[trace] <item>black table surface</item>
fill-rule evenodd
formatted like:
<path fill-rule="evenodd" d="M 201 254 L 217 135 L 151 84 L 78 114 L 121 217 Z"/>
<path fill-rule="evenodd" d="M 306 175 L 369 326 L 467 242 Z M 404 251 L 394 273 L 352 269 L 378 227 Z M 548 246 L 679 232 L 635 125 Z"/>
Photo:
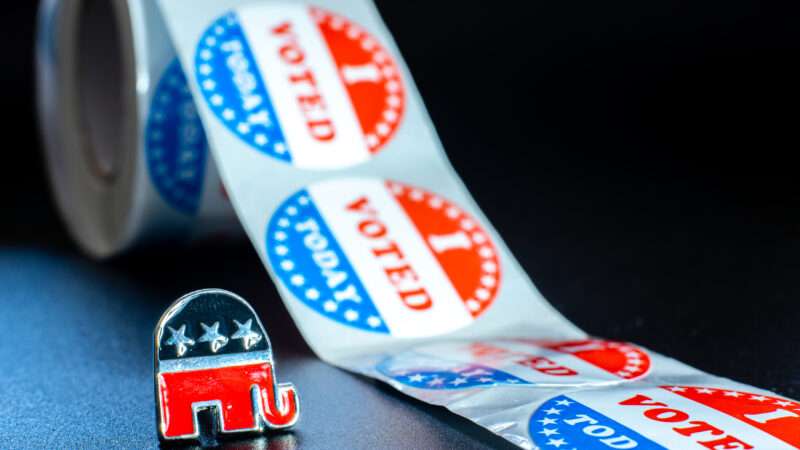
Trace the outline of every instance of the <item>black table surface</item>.
<path fill-rule="evenodd" d="M 800 397 L 799 329 L 800 195 L 792 155 L 798 147 L 798 87 L 796 10 L 779 10 L 754 1 L 716 5 L 666 1 L 609 3 L 589 2 L 528 2 L 523 10 L 517 2 L 377 2 L 418 84 L 451 159 L 480 204 L 545 296 L 578 326 L 598 336 L 635 342 L 707 371 L 772 390 L 789 397 Z M 14 114 L 4 124 L 6 169 L 1 181 L 6 197 L 0 237 L 0 448 L 156 448 L 151 346 L 151 330 L 164 308 L 181 294 L 204 286 L 230 289 L 253 301 L 273 339 L 279 377 L 296 383 L 303 397 L 303 418 L 295 433 L 230 444 L 237 448 L 466 448 L 509 447 L 503 440 L 442 409 L 414 401 L 377 382 L 338 370 L 316 359 L 299 335 L 249 244 L 186 246 L 145 250 L 102 263 L 84 258 L 70 242 L 48 196 L 34 119 L 31 53 L 35 4 L 20 1 L 5 12 L 6 63 L 1 71 L 5 110 Z"/>

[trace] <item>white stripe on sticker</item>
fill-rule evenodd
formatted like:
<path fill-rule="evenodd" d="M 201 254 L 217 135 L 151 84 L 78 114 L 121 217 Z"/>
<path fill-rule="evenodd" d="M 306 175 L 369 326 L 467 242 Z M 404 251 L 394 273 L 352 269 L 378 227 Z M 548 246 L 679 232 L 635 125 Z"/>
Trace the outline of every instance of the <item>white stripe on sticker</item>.
<path fill-rule="evenodd" d="M 350 165 L 366 160 L 370 154 L 350 98 L 342 83 L 326 43 L 321 34 L 307 7 L 299 5 L 283 5 L 277 6 L 259 4 L 240 9 L 240 21 L 271 97 L 291 152 L 294 164 L 299 167 L 337 167 Z"/>
<path fill-rule="evenodd" d="M 450 331 L 464 326 L 472 322 L 473 318 L 466 309 L 463 302 L 439 264 L 426 245 L 404 211 L 388 191 L 382 180 L 348 179 L 314 185 L 308 190 L 317 207 L 358 273 L 393 335 L 398 336 L 417 336 L 427 334 L 424 330 Z M 430 307 L 420 311 L 409 308 L 399 294 L 397 288 L 388 282 L 385 268 L 405 265 L 409 265 L 419 278 L 419 285 L 425 288 L 432 301 Z M 357 212 L 348 212 L 348 206 L 363 197 L 377 213 L 375 220 L 386 226 L 387 238 L 372 242 L 359 232 L 358 225 L 366 216 Z M 403 260 L 388 254 L 377 259 L 372 251 L 377 246 L 388 246 L 390 241 L 395 242 L 403 255 Z"/>

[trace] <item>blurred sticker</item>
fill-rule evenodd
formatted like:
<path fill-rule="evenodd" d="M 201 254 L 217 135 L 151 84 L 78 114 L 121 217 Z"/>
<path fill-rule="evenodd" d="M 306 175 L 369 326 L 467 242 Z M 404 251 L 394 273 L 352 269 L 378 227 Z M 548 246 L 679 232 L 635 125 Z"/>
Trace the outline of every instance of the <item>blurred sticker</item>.
<path fill-rule="evenodd" d="M 206 137 L 184 74 L 177 59 L 168 65 L 157 85 L 152 98 L 145 131 L 145 154 L 151 179 L 156 189 L 166 203 L 178 211 L 192 216 L 197 212 L 202 195 L 208 152 Z"/>
<path fill-rule="evenodd" d="M 350 166 L 367 160 L 390 140 L 401 120 L 405 101 L 404 87 L 398 69 L 389 53 L 366 31 L 342 17 L 317 8 L 295 4 L 257 3 L 231 11 L 211 24 L 201 37 L 195 55 L 195 67 L 197 82 L 210 110 L 232 132 L 249 145 L 269 155 L 302 168 L 328 169 Z"/>
<path fill-rule="evenodd" d="M 479 386 L 512 385 L 567 386 L 600 385 L 641 378 L 650 371 L 650 359 L 646 352 L 631 344 L 594 339 L 558 342 L 514 339 L 468 342 L 446 342 L 422 346 L 411 351 L 387 359 L 377 367 L 380 372 L 405 385 L 423 389 L 461 389 Z"/>
<path fill-rule="evenodd" d="M 476 221 L 456 206 L 434 194 L 396 182 L 356 178 L 333 180 L 315 184 L 294 194 L 276 210 L 267 228 L 266 249 L 271 266 L 285 287 L 298 299 L 316 311 L 337 322 L 364 330 L 406 337 L 442 334 L 468 325 L 492 304 L 500 283 L 500 268 L 495 249 L 487 234 Z"/>
<path fill-rule="evenodd" d="M 529 431 L 533 442 L 542 449 L 713 449 L 755 449 L 774 450 L 800 448 L 800 404 L 781 398 L 725 389 L 689 386 L 636 387 L 632 385 L 613 390 L 588 390 L 575 392 L 553 398 L 540 406 L 529 420 Z"/>

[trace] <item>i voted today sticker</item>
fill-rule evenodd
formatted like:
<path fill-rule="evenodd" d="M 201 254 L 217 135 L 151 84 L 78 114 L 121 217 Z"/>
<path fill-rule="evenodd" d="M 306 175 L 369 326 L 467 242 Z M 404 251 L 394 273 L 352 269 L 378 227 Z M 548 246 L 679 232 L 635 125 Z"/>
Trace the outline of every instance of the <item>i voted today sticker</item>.
<path fill-rule="evenodd" d="M 553 398 L 541 405 L 532 416 L 529 423 L 529 431 L 532 439 L 539 449 L 640 449 L 644 450 L 659 449 L 743 449 L 776 450 L 800 448 L 800 404 L 782 398 L 728 389 L 699 386 L 654 386 L 646 387 L 629 385 L 617 389 L 578 391 Z"/>
<path fill-rule="evenodd" d="M 514 339 L 487 341 L 451 341 L 422 346 L 383 361 L 377 368 L 382 373 L 400 383 L 420 389 L 458 389 L 504 385 L 572 386 L 599 385 L 643 378 L 650 371 L 650 358 L 645 351 L 631 344 L 594 339 L 571 341 L 545 341 Z"/>
<path fill-rule="evenodd" d="M 315 7 L 277 2 L 262 2 L 242 7 L 228 13 L 211 24 L 200 38 L 195 55 L 195 72 L 198 86 L 211 111 L 232 133 L 257 150 L 298 167 L 313 169 L 341 168 L 363 162 L 376 153 L 391 139 L 402 119 L 405 101 L 404 87 L 398 68 L 389 52 L 363 28 L 340 16 Z"/>
<path fill-rule="evenodd" d="M 150 175 L 153 184 L 163 200 L 176 210 L 188 215 L 194 215 L 198 210 L 202 194 L 208 154 L 206 137 L 184 74 L 178 61 L 174 60 L 168 65 L 159 81 L 153 94 L 145 130 L 145 154 Z"/>
<path fill-rule="evenodd" d="M 327 181 L 311 185 L 293 195 L 277 208 L 269 222 L 266 233 L 266 250 L 271 267 L 284 286 L 301 302 L 324 316 L 341 324 L 367 331 L 402 337 L 429 336 L 448 332 L 470 324 L 491 306 L 501 283 L 501 270 L 496 250 L 487 233 L 475 220 L 457 206 L 433 193 L 392 181 L 353 178 Z"/>

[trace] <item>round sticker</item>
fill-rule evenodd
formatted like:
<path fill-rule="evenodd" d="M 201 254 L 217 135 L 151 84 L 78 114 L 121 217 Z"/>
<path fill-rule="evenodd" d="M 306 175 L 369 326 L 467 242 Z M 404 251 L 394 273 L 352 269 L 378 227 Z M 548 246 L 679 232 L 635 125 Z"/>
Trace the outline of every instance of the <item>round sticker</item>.
<path fill-rule="evenodd" d="M 404 87 L 398 68 L 390 55 L 374 37 L 357 25 L 342 17 L 314 7 L 271 2 L 254 4 L 231 11 L 211 24 L 201 37 L 195 55 L 196 80 L 209 108 L 224 126 L 250 146 L 273 157 L 302 168 L 329 169 L 353 165 L 364 161 L 377 152 L 390 140 L 402 118 L 405 100 Z"/>
<path fill-rule="evenodd" d="M 558 342 L 510 339 L 503 340 L 439 343 L 416 348 L 412 351 L 389 358 L 377 366 L 380 372 L 403 384 L 422 389 L 458 389 L 502 385 L 573 386 L 588 385 L 600 385 L 641 378 L 650 371 L 650 359 L 646 352 L 631 344 L 594 339 Z"/>
<path fill-rule="evenodd" d="M 692 386 L 637 387 L 632 384 L 620 388 L 578 391 L 550 399 L 539 407 L 530 419 L 529 430 L 533 442 L 541 449 L 687 449 L 754 449 L 775 450 L 800 448 L 800 403 L 781 398 L 728 389 Z"/>
<path fill-rule="evenodd" d="M 469 325 L 492 304 L 500 283 L 500 268 L 496 251 L 488 235 L 476 221 L 459 208 L 437 195 L 399 183 L 372 179 L 340 179 L 315 184 L 294 194 L 276 210 L 268 225 L 266 236 L 266 249 L 270 264 L 285 288 L 310 308 L 339 323 L 368 331 L 403 337 L 426 336 L 448 332 Z"/>
<path fill-rule="evenodd" d="M 206 137 L 184 74 L 177 59 L 168 65 L 157 85 L 152 98 L 145 131 L 145 153 L 151 180 L 164 201 L 178 211 L 192 216 L 197 212 L 202 194 L 208 151 Z"/>

